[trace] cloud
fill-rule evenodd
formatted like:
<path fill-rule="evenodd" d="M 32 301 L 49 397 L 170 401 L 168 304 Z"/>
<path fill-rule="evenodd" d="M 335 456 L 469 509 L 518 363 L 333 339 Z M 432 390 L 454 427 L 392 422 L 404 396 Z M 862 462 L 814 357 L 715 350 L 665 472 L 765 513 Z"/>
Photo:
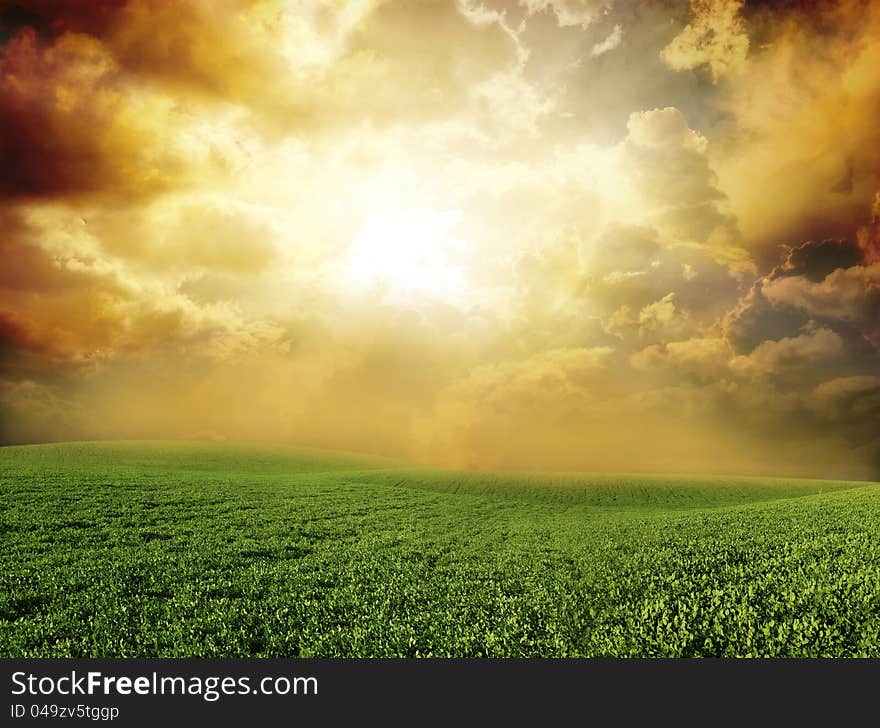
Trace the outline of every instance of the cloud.
<path fill-rule="evenodd" d="M 419 0 L 414 4 L 391 2 L 381 3 L 363 18 L 350 34 L 343 60 L 331 73 L 330 81 L 341 89 L 367 84 L 373 91 L 364 99 L 341 94 L 325 102 L 332 109 L 338 109 L 334 120 L 348 124 L 352 118 L 367 118 L 377 123 L 397 122 L 402 118 L 418 119 L 444 117 L 468 100 L 472 88 L 480 83 L 498 83 L 498 74 L 511 74 L 520 62 L 520 50 L 516 37 L 503 22 L 487 23 L 463 12 L 459 3 L 442 0 Z M 431 43 L 439 32 L 449 42 Z"/>
<path fill-rule="evenodd" d="M 860 225 L 880 184 L 880 133 L 873 121 L 880 92 L 880 82 L 876 70 L 880 57 L 880 5 L 874 2 L 809 3 L 761 4 L 745 8 L 750 33 L 757 39 L 739 73 L 726 79 L 727 89 L 716 107 L 727 117 L 719 127 L 725 141 L 715 148 L 713 158 L 721 185 L 730 198 L 731 207 L 753 250 L 764 255 L 767 262 L 775 259 L 777 245 L 851 236 L 855 225 Z M 837 185 L 847 175 L 850 183 L 843 189 Z"/>
<path fill-rule="evenodd" d="M 814 405 L 822 414 L 839 422 L 851 420 L 853 415 L 863 418 L 875 418 L 880 412 L 880 376 L 852 376 L 836 378 L 819 384 L 814 391 Z"/>
<path fill-rule="evenodd" d="M 28 380 L 12 382 L 0 378 L 0 400 L 3 404 L 2 416 L 0 416 L 0 442 L 39 442 L 76 439 L 85 432 L 86 417 L 81 404 L 72 397 L 64 395 L 62 388 L 56 385 L 48 385 Z"/>
<path fill-rule="evenodd" d="M 680 110 L 673 107 L 668 107 L 661 109 L 632 113 L 627 123 L 628 137 L 637 147 L 655 148 L 669 146 L 692 150 L 698 153 L 706 152 L 707 140 L 697 132 L 689 128 Z"/>
<path fill-rule="evenodd" d="M 80 195 L 102 191 L 138 195 L 159 191 L 172 183 L 177 161 L 162 143 L 158 129 L 170 120 L 161 98 L 146 95 L 135 108 L 129 91 L 121 82 L 115 60 L 98 41 L 86 35 L 66 34 L 47 45 L 28 27 L 3 46 L 0 67 L 0 161 L 5 171 L 0 180 L 0 196 L 8 198 L 33 198 Z"/>
<path fill-rule="evenodd" d="M 664 340 L 677 339 L 682 338 L 682 333 L 688 329 L 688 315 L 677 308 L 675 301 L 675 293 L 671 292 L 659 300 L 647 305 L 639 312 L 638 321 L 639 331 L 642 336 L 649 334 L 661 335 Z"/>
<path fill-rule="evenodd" d="M 562 28 L 575 26 L 584 30 L 597 20 L 611 3 L 607 0 L 520 0 L 520 4 L 524 6 L 530 15 L 547 12 L 551 12 L 555 17 L 557 24 Z"/>
<path fill-rule="evenodd" d="M 873 263 L 880 262 L 880 190 L 875 195 L 872 207 L 872 213 L 870 223 L 860 228 L 857 233 L 858 244 L 862 251 L 866 262 Z"/>
<path fill-rule="evenodd" d="M 14 2 L 5 2 L 0 19 L 10 36 L 23 26 L 35 28 L 41 35 L 48 37 L 56 37 L 70 32 L 100 35 L 117 23 L 129 0 L 95 0 L 85 3 L 80 0 L 30 0 L 26 3 Z"/>
<path fill-rule="evenodd" d="M 595 308 L 605 316 L 609 329 L 620 335 L 626 335 L 627 331 L 639 334 L 641 338 L 660 335 L 663 340 L 686 338 L 716 320 L 736 298 L 742 285 L 736 271 L 714 257 L 711 248 L 663 243 L 651 228 L 610 228 L 596 241 L 593 252 L 585 261 L 585 275 L 588 281 L 584 294 Z"/>
<path fill-rule="evenodd" d="M 561 468 L 677 469 L 869 476 L 877 470 L 874 378 L 878 369 L 878 264 L 877 13 L 873 3 L 657 3 L 429 0 L 100 2 L 38 2 L 0 6 L 0 247 L 0 395 L 3 442 L 62 437 L 179 436 L 206 431 L 230 439 L 273 439 L 382 452 L 448 465 Z M 432 265 L 399 265 L 399 259 L 422 255 L 459 280 L 454 301 L 431 285 Z M 373 286 L 358 286 L 344 273 L 366 260 Z"/>
<path fill-rule="evenodd" d="M 846 269 L 861 263 L 863 259 L 863 251 L 855 244 L 847 240 L 832 240 L 816 241 L 808 241 L 798 245 L 789 247 L 785 260 L 773 273 L 774 277 L 802 276 L 812 283 L 818 283 L 837 270 Z"/>
<path fill-rule="evenodd" d="M 616 24 L 609 35 L 603 40 L 593 45 L 590 54 L 593 57 L 597 57 L 613 50 L 619 46 L 623 38 L 622 25 Z"/>
<path fill-rule="evenodd" d="M 186 252 L 176 251 L 175 257 L 184 268 L 176 276 L 166 257 L 159 274 L 146 274 L 131 249 L 123 249 L 124 257 L 114 256 L 82 219 L 60 209 L 31 209 L 29 215 L 16 215 L 0 245 L 0 251 L 10 262 L 0 275 L 0 316 L 3 322 L 4 373 L 16 379 L 39 379 L 47 383 L 53 377 L 65 378 L 94 372 L 121 358 L 148 357 L 170 349 L 217 358 L 250 348 L 269 346 L 280 337 L 277 325 L 244 313 L 229 301 L 195 301 L 179 290 L 179 285 L 196 271 L 220 265 L 221 270 L 235 263 L 235 271 L 245 275 L 254 270 L 253 260 L 234 260 L 240 254 L 261 255 L 261 241 L 248 241 L 237 250 L 223 235 L 234 235 L 246 218 L 239 214 L 220 231 L 212 230 L 209 217 L 200 217 L 200 222 L 210 224 L 206 231 L 191 223 L 191 228 L 213 238 L 187 240 Z M 129 237 L 143 233 L 129 226 Z"/>
<path fill-rule="evenodd" d="M 709 159 L 707 138 L 689 127 L 680 109 L 667 107 L 631 114 L 627 124 L 628 135 L 623 144 L 624 164 L 632 176 L 632 183 L 642 198 L 643 212 L 653 224 L 679 239 L 707 243 L 715 239 L 722 240 L 726 247 L 734 249 L 739 240 L 739 229 L 727 210 L 726 197 L 719 187 L 718 179 Z"/>
<path fill-rule="evenodd" d="M 880 262 L 869 266 L 854 266 L 847 268 L 837 268 L 820 281 L 812 281 L 804 276 L 786 276 L 768 282 L 763 288 L 763 294 L 773 305 L 785 305 L 801 309 L 814 317 L 860 323 L 864 327 L 873 325 L 880 321 Z"/>
<path fill-rule="evenodd" d="M 37 128 L 23 120 L 15 126 L 16 133 L 44 136 L 53 129 L 66 128 L 72 137 L 53 141 L 70 147 L 68 165 L 53 151 L 51 169 L 30 171 L 39 178 L 31 183 L 62 189 L 71 186 L 63 174 L 101 160 L 105 165 L 154 162 L 153 170 L 132 170 L 138 178 L 149 177 L 154 184 L 171 181 L 188 160 L 147 160 L 141 150 L 151 133 L 189 122 L 194 110 L 207 106 L 216 117 L 234 108 L 245 111 L 253 128 L 274 138 L 307 128 L 312 136 L 360 121 L 384 124 L 408 115 L 415 119 L 446 115 L 450 105 L 466 99 L 472 83 L 510 70 L 518 61 L 517 39 L 503 23 L 476 19 L 454 1 L 420 0 L 416 5 L 366 0 L 344 4 L 321 0 L 290 5 L 274 1 L 223 0 L 220 6 L 195 0 L 158 5 L 147 0 L 122 0 L 83 7 L 81 3 L 40 3 L 12 26 L 13 39 L 4 50 L 6 70 L 18 79 L 3 107 L 7 116 L 24 106 L 46 117 Z M 79 138 L 77 121 L 86 129 L 91 128 L 96 151 Z M 121 179 L 110 170 L 91 177 L 117 185 Z M 430 43 L 430 37 L 439 29 L 450 43 Z M 30 188 L 24 179 L 10 183 L 20 194 Z M 32 144 L 22 153 L 37 159 L 39 146 Z M 132 144 L 133 148 L 110 147 L 110 135 L 117 144 Z M 28 86 L 21 85 L 22 76 L 35 76 Z M 64 109 L 54 102 L 64 93 Z M 152 96 L 156 108 L 145 108 Z"/>
<path fill-rule="evenodd" d="M 754 376 L 779 375 L 794 367 L 815 367 L 822 364 L 823 360 L 834 359 L 842 356 L 844 352 L 843 339 L 829 328 L 808 327 L 801 335 L 765 341 L 758 345 L 750 354 L 737 356 L 731 362 L 731 367 L 737 372 Z"/>
<path fill-rule="evenodd" d="M 536 404 L 550 399 L 559 403 L 567 402 L 569 406 L 576 406 L 576 399 L 590 399 L 591 374 L 602 369 L 605 362 L 614 351 L 608 347 L 592 347 L 575 349 L 553 349 L 541 352 L 523 361 L 485 365 L 474 368 L 468 377 L 457 389 L 467 402 L 479 402 L 494 409 L 504 409 L 512 407 L 530 409 Z"/>
<path fill-rule="evenodd" d="M 749 38 L 740 12 L 744 4 L 741 0 L 691 0 L 692 21 L 661 51 L 661 58 L 671 68 L 677 70 L 689 70 L 707 64 L 714 81 L 739 70 L 745 62 L 749 47 Z"/>
<path fill-rule="evenodd" d="M 632 355 L 630 361 L 636 369 L 648 372 L 654 370 L 659 366 L 672 368 L 677 374 L 689 377 L 695 377 L 698 381 L 712 382 L 726 376 L 731 354 L 729 343 L 722 337 L 713 338 L 693 338 L 661 344 L 654 344 Z"/>
<path fill-rule="evenodd" d="M 851 336 L 873 338 L 877 314 L 876 265 L 862 265 L 864 252 L 856 243 L 846 240 L 827 240 L 820 242 L 809 241 L 788 248 L 783 262 L 755 281 L 751 289 L 727 314 L 724 325 L 728 335 L 740 351 L 748 351 L 763 340 L 776 339 L 803 326 L 811 319 L 817 319 Z"/>
<path fill-rule="evenodd" d="M 130 264 L 169 274 L 196 276 L 206 272 L 222 272 L 236 276 L 256 276 L 280 259 L 278 247 L 284 234 L 273 217 L 274 211 L 243 202 L 205 194 L 181 194 L 171 199 L 160 200 L 133 210 L 124 208 L 109 212 L 101 210 L 89 215 L 85 229 L 103 254 L 119 258 Z M 43 212 L 45 223 L 50 224 L 49 212 Z"/>

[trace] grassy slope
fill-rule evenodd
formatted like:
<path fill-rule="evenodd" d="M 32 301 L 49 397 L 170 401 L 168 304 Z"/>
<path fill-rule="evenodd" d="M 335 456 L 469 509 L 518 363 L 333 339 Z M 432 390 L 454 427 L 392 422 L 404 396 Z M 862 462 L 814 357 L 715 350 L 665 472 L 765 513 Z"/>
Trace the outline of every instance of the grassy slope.
<path fill-rule="evenodd" d="M 0 560 L 0 656 L 475 655 L 880 655 L 880 488 L 877 484 L 729 478 L 451 473 L 350 454 L 250 445 L 164 443 L 71 444 L 0 449 Z"/>

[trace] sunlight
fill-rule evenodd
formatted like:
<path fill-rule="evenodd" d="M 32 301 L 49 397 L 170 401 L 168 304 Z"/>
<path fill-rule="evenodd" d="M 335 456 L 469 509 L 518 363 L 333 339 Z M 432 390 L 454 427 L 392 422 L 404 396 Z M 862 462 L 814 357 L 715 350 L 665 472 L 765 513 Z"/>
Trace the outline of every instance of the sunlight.
<path fill-rule="evenodd" d="M 429 209 L 416 208 L 392 215 L 370 215 L 351 244 L 344 264 L 343 281 L 346 289 L 356 292 L 379 290 L 385 294 L 386 301 L 399 304 L 422 298 L 453 304 L 463 303 L 469 288 L 465 275 L 455 260 L 466 244 L 454 234 L 463 216 L 460 211 L 437 211 Z"/>

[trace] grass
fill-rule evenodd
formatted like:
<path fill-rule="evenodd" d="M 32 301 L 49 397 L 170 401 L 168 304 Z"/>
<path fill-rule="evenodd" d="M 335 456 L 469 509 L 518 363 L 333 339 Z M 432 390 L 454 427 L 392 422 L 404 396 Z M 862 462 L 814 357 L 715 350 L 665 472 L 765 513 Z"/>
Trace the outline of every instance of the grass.
<path fill-rule="evenodd" d="M 0 560 L 0 657 L 258 656 L 880 656 L 880 485 L 869 483 L 775 479 L 458 473 L 421 468 L 380 458 L 270 446 L 164 442 L 46 444 L 0 449 Z"/>

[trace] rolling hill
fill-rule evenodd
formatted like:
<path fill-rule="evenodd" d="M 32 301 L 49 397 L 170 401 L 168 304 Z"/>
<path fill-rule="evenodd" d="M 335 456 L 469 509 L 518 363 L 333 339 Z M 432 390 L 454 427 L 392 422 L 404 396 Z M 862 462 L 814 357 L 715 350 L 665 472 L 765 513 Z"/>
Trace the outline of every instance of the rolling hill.
<path fill-rule="evenodd" d="M 163 442 L 106 442 L 0 447 L 2 582 L 0 593 L 0 653 L 3 657 L 258 656 L 880 656 L 880 484 L 861 482 L 720 477 L 452 472 L 358 454 L 251 444 Z"/>

